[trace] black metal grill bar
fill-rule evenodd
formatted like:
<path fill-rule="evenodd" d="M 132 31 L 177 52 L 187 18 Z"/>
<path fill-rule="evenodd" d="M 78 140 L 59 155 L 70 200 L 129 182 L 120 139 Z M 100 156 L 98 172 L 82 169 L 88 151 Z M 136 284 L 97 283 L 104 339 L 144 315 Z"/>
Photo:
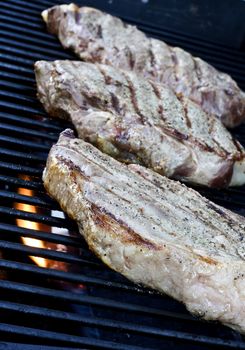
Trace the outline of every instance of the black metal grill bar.
<path fill-rule="evenodd" d="M 41 150 L 47 151 L 50 149 L 51 145 L 52 144 L 43 144 L 35 142 L 19 139 L 12 137 L 8 136 L 0 135 L 0 141 L 8 142 L 8 143 L 16 145 L 16 147 L 20 146 L 28 148 L 38 149 L 38 150 L 43 151 Z"/>
<path fill-rule="evenodd" d="M 5 101 L 1 100 L 0 102 L 0 106 L 7 109 L 8 111 L 8 112 L 12 109 L 18 112 L 22 111 L 22 112 L 26 114 L 27 113 L 32 115 L 35 114 L 42 116 L 46 116 L 46 114 L 40 109 L 31 107 L 27 105 L 20 104 L 12 102 Z"/>
<path fill-rule="evenodd" d="M 40 155 L 29 153 L 21 152 L 13 150 L 6 149 L 4 148 L 0 148 L 0 155 L 8 156 L 13 157 L 20 159 L 26 160 L 39 161 L 45 162 L 47 158 L 47 156 L 45 155 Z"/>
<path fill-rule="evenodd" d="M 74 347 L 64 347 L 50 346 L 42 345 L 40 348 L 40 345 L 27 344 L 19 343 L 15 343 L 5 342 L 4 341 L 3 346 L 2 348 L 0 343 L 0 349 L 3 350 L 24 350 L 22 349 L 29 350 L 74 350 Z"/>
<path fill-rule="evenodd" d="M 1 72 L 3 72 L 3 70 L 12 71 L 19 73 L 17 74 L 24 73 L 26 77 L 27 76 L 31 77 L 33 80 L 34 82 L 33 73 L 33 69 L 28 69 L 27 67 L 23 67 L 15 64 L 10 64 L 2 61 L 0 64 Z M 2 54 L 0 57 L 2 58 Z M 22 75 L 20 78 L 21 79 Z"/>
<path fill-rule="evenodd" d="M 228 193 L 224 192 L 223 194 L 218 195 L 214 195 L 200 191 L 200 193 L 204 196 L 208 198 L 212 198 L 212 202 L 213 201 L 220 204 L 218 205 L 232 205 L 238 209 L 241 209 L 245 207 L 245 204 L 243 198 L 242 193 L 236 199 L 236 196 L 231 196 L 234 198 L 230 199 Z"/>
<path fill-rule="evenodd" d="M 0 20 L 3 22 L 12 23 L 16 25 L 17 24 L 26 28 L 35 29 L 40 30 L 41 32 L 42 26 L 40 22 L 33 23 L 19 19 L 15 17 L 8 17 L 4 15 L 1 15 L 1 10 L 0 13 Z"/>
<path fill-rule="evenodd" d="M 22 5 L 25 9 L 26 11 L 30 9 L 31 11 L 36 10 L 36 12 L 38 12 L 42 11 L 42 7 L 41 9 L 37 2 L 31 3 L 27 1 L 22 1 Z M 17 5 L 21 4 L 19 0 L 15 1 L 17 0 L 8 0 L 8 4 L 10 4 L 10 6 L 8 5 L 10 8 L 11 6 L 11 4 Z M 64 0 L 64 4 L 65 2 L 65 0 Z"/>
<path fill-rule="evenodd" d="M 26 350 L 74 350 L 74 347 L 62 347 L 50 346 L 42 345 L 40 348 L 40 345 L 27 344 L 19 343 L 12 343 L 3 341 L 5 342 L 1 344 L 0 345 L 0 349 L 3 350 L 21 350 L 25 349 Z"/>
<path fill-rule="evenodd" d="M 28 59 L 21 57 L 16 56 L 13 60 L 13 56 L 5 53 L 3 53 L 2 47 L 1 49 L 1 59 L 4 60 L 8 61 L 13 64 L 14 63 L 20 64 L 19 65 L 21 69 L 23 64 L 24 65 L 27 67 L 33 66 L 33 60 Z"/>
<path fill-rule="evenodd" d="M 22 273 L 24 272 L 32 274 L 35 276 L 39 276 L 55 279 L 59 281 L 61 280 L 73 283 L 77 283 L 81 284 L 92 285 L 99 287 L 113 288 L 121 290 L 139 293 L 145 293 L 145 289 L 135 285 L 126 282 L 122 283 L 100 279 L 95 277 L 89 277 L 80 273 L 79 274 L 69 272 L 69 273 L 53 269 L 47 269 L 18 262 L 10 261 L 11 260 L 0 259 L 0 268 L 7 270 L 12 270 L 16 272 L 18 271 Z M 155 294 L 154 292 L 151 293 Z"/>
<path fill-rule="evenodd" d="M 37 287 L 33 285 L 29 285 L 21 283 L 4 280 L 0 281 L 0 288 L 5 290 L 12 291 L 11 290 L 38 296 L 43 297 L 55 299 L 59 299 L 64 302 L 67 302 L 81 304 L 95 306 L 104 307 L 112 309 L 119 311 L 136 312 L 142 314 L 150 315 L 155 316 L 164 316 L 170 318 L 174 318 L 182 320 L 197 322 L 197 319 L 188 314 L 172 312 L 140 305 L 127 303 L 99 297 L 91 296 L 84 294 L 77 294 L 70 292 L 51 289 L 41 287 Z"/>
<path fill-rule="evenodd" d="M 6 149 L 4 148 L 0 148 L 0 155 L 3 156 L 8 156 L 8 159 L 12 158 L 16 159 L 16 158 L 20 160 L 20 159 L 24 161 L 33 161 L 33 163 L 37 163 L 36 162 L 40 163 L 40 162 L 44 163 L 47 158 L 47 155 L 40 155 L 36 154 L 34 155 L 30 153 L 21 152 L 13 150 Z"/>
<path fill-rule="evenodd" d="M 39 206 L 48 208 L 52 207 L 54 210 L 55 204 L 52 200 L 48 198 L 44 198 L 36 197 L 32 196 L 22 195 L 16 193 L 3 190 L 0 190 L 0 198 L 7 198 L 11 199 L 16 202 L 26 203 L 27 204 L 31 204 Z"/>
<path fill-rule="evenodd" d="M 13 217 L 27 220 L 32 221 L 34 221 L 46 224 L 55 226 L 56 227 L 69 228 L 73 228 L 73 223 L 67 220 L 60 218 L 52 217 L 50 216 L 33 213 L 26 212 L 12 208 L 8 208 L 0 206 L 0 213 L 3 214 L 8 215 Z"/>
<path fill-rule="evenodd" d="M 18 62 L 21 64 L 29 65 L 30 67 L 30 63 L 32 66 L 34 62 L 35 61 L 40 59 L 40 53 L 29 53 L 22 49 L 17 49 L 10 46 L 2 46 L 1 48 L 2 54 L 2 58 L 6 58 L 8 61 L 13 62 L 15 61 L 15 57 L 14 60 L 12 55 L 16 55 L 16 58 L 18 58 Z M 42 59 L 47 60 L 53 60 L 57 58 L 56 56 L 51 56 L 45 55 L 43 52 L 42 57 Z M 31 57 L 32 59 L 32 60 L 30 59 Z"/>
<path fill-rule="evenodd" d="M 26 12 L 20 11 L 14 11 L 11 6 L 11 10 L 9 10 L 1 6 L 0 13 L 9 16 L 11 18 L 15 18 L 22 20 L 22 19 L 26 20 L 30 23 L 31 22 L 35 24 L 37 23 L 36 18 L 36 17 L 31 14 L 32 15 L 24 13 Z M 38 12 L 34 13 L 37 14 Z"/>
<path fill-rule="evenodd" d="M 12 137 L 1 135 L 0 136 L 0 141 L 8 142 L 8 143 L 16 145 L 16 147 L 20 146 L 28 148 L 30 147 L 34 149 L 37 149 L 41 151 L 43 150 L 46 151 L 50 150 L 51 144 L 43 144 L 35 142 L 19 139 Z"/>
<path fill-rule="evenodd" d="M 42 3 L 39 1 L 34 3 L 30 3 L 27 1 L 22 1 L 23 6 L 26 8 L 35 9 L 40 12 L 41 11 L 44 9 L 44 6 L 49 6 L 51 5 L 52 7 L 52 3 L 49 3 L 45 4 L 44 2 L 43 5 L 39 5 Z M 9 3 L 18 4 L 19 4 L 19 1 L 13 0 L 8 0 Z M 58 4 L 67 3 L 67 1 L 65 0 L 63 1 L 57 1 L 54 3 Z"/>
<path fill-rule="evenodd" d="M 0 332 L 4 332 L 11 333 L 15 335 L 17 334 L 36 339 L 49 340 L 53 342 L 65 344 L 72 344 L 76 347 L 79 345 L 88 346 L 92 349 L 119 350 L 154 350 L 151 348 L 144 348 L 137 346 L 128 345 L 101 340 L 99 340 L 92 338 L 75 336 L 73 335 L 62 333 L 53 332 L 40 329 L 36 329 L 28 327 L 19 326 L 2 323 L 0 325 Z"/>
<path fill-rule="evenodd" d="M 155 336 L 163 338 L 171 338 L 175 340 L 186 341 L 190 341 L 193 343 L 199 343 L 207 345 L 227 347 L 228 348 L 240 346 L 241 349 L 245 349 L 245 344 L 236 341 L 219 338 L 215 338 L 178 331 L 160 329 L 148 326 L 144 326 L 125 322 L 93 317 L 94 318 L 85 317 L 68 312 L 60 311 L 33 306 L 30 306 L 26 304 L 20 304 L 3 301 L 0 304 L 1 308 L 12 312 L 27 313 L 30 315 L 40 316 L 46 319 L 50 318 L 56 320 L 64 320 L 81 324 L 81 325 L 99 328 L 106 328 L 111 330 L 118 329 L 128 332 L 137 333 L 149 336 Z"/>
<path fill-rule="evenodd" d="M 0 126 L 0 130 L 9 130 L 13 132 L 18 132 L 23 135 L 23 134 L 33 136 L 31 137 L 36 136 L 42 138 L 49 139 L 47 140 L 57 141 L 57 135 L 52 135 L 46 132 L 39 131 L 32 129 L 16 126 L 11 125 L 13 124 L 8 125 L 10 124 L 1 123 Z"/>
<path fill-rule="evenodd" d="M 0 72 L 0 76 L 2 79 L 6 79 L 6 83 L 10 81 L 8 80 L 15 80 L 25 84 L 28 89 L 31 85 L 32 89 L 34 84 L 35 84 L 35 79 L 27 76 L 21 76 L 18 74 L 6 72 L 5 73 L 2 69 Z M 3 80 L 1 80 L 1 83 L 3 83 Z M 30 92 L 33 93 L 33 90 Z"/>
<path fill-rule="evenodd" d="M 46 232 L 28 229 L 19 227 L 15 225 L 6 224 L 4 223 L 0 223 L 0 232 L 5 234 L 14 235 L 18 236 L 18 237 L 22 236 L 27 237 L 38 239 L 45 241 L 59 244 L 63 244 L 69 246 L 73 246 L 79 248 L 83 246 L 84 246 L 83 240 L 79 237 L 73 236 L 66 236 L 62 234 L 51 234 Z"/>
<path fill-rule="evenodd" d="M 19 253 L 17 254 L 24 253 L 33 256 L 46 258 L 50 260 L 54 260 L 61 261 L 68 263 L 77 263 L 88 266 L 91 268 L 104 268 L 101 264 L 88 260 L 82 258 L 77 255 L 73 255 L 73 254 L 67 252 L 63 252 L 42 248 L 38 248 L 32 247 L 18 243 L 7 242 L 5 241 L 0 241 L 0 248 L 3 250 L 7 250 L 11 251 Z"/>
<path fill-rule="evenodd" d="M 17 82 L 13 82 L 8 80 L 0 79 L 0 86 L 1 88 L 5 88 L 9 91 L 10 90 L 20 90 L 21 88 L 25 90 L 26 93 L 30 92 L 28 93 L 32 94 L 33 92 L 33 91 L 32 87 L 25 84 L 25 82 L 21 82 L 21 78 L 20 80 L 17 84 Z M 14 74 L 9 74 L 9 79 L 15 79 L 13 75 Z M 4 76 L 1 73 L 0 72 L 0 77 Z M 7 78 L 7 73 L 5 77 L 2 78 Z"/>
<path fill-rule="evenodd" d="M 56 136 L 58 131 L 59 132 L 63 130 L 64 130 L 64 125 L 65 121 L 62 121 L 62 125 L 55 125 L 55 123 L 60 123 L 60 119 L 55 120 L 53 119 L 51 124 L 48 119 L 47 123 L 43 120 L 44 121 L 38 121 L 32 118 L 27 118 L 19 115 L 15 115 L 7 113 L 1 111 L 0 113 L 0 117 L 6 121 L 14 122 L 22 125 L 25 124 L 29 126 L 33 129 L 33 126 L 37 126 L 39 130 L 43 128 L 46 130 L 52 130 L 56 131 Z M 67 125 L 68 128 L 71 125 Z"/>
<path fill-rule="evenodd" d="M 14 92 L 8 91 L 0 91 L 0 96 L 2 96 L 4 98 L 12 98 L 17 101 L 21 101 L 33 104 L 36 104 L 36 101 L 34 97 L 27 96 L 26 94 L 18 93 L 18 94 Z"/>
<path fill-rule="evenodd" d="M 44 191 L 43 190 L 43 186 L 42 182 L 33 181 L 29 181 L 18 178 L 16 178 L 4 175 L 0 175 L 0 182 L 4 182 L 5 183 L 30 189 L 36 189 Z"/>
<path fill-rule="evenodd" d="M 10 44 L 12 49 L 12 47 L 16 47 L 19 51 L 19 47 L 21 51 L 20 51 L 22 54 L 22 49 L 26 49 L 31 50 L 30 55 L 29 52 L 26 52 L 26 56 L 29 57 L 33 55 L 33 53 L 37 53 L 39 56 L 36 57 L 40 57 L 40 52 L 43 56 L 43 54 L 48 55 L 54 55 L 54 58 L 57 54 L 61 58 L 62 58 L 66 59 L 71 57 L 72 56 L 68 53 L 60 51 L 59 53 L 58 48 L 57 46 L 57 50 L 50 49 L 46 47 L 47 48 L 44 48 L 27 43 L 23 42 L 20 42 L 16 40 L 12 40 L 8 38 L 1 38 L 0 41 L 0 43 L 5 44 L 6 44 L 6 47 L 9 47 Z"/>
<path fill-rule="evenodd" d="M 57 42 L 53 42 L 53 40 L 49 41 L 47 41 L 47 39 L 49 40 L 49 36 L 47 35 L 46 39 L 42 39 L 34 37 L 31 37 L 27 35 L 13 33 L 8 31 L 4 29 L 1 29 L 1 24 L 0 26 L 0 34 L 5 37 L 13 38 L 16 42 L 16 39 L 20 39 L 23 42 L 29 43 L 29 42 L 34 44 L 36 43 L 39 47 L 43 47 L 45 49 L 48 47 L 55 49 L 57 48 L 57 54 L 61 53 L 60 52 L 60 50 L 58 52 L 58 48 L 60 49 L 60 44 L 56 41 Z"/>
<path fill-rule="evenodd" d="M 16 164 L 0 161 L 0 168 L 10 170 L 19 173 L 26 174 L 37 175 L 41 175 L 42 173 L 42 169 L 35 168 L 27 166 L 23 166 L 22 164 Z"/>
<path fill-rule="evenodd" d="M 49 41 L 49 34 L 47 34 L 46 38 L 40 38 L 35 36 L 35 32 L 32 37 L 30 37 L 26 34 L 17 34 L 10 32 L 6 30 L 5 25 L 3 28 L 0 23 L 0 34 L 5 38 L 9 38 L 14 39 L 15 43 L 17 38 L 18 39 L 23 41 L 22 42 L 27 44 L 29 43 L 33 44 L 37 43 L 39 48 L 43 47 L 43 49 L 49 48 L 53 49 L 56 53 L 57 54 L 59 54 L 58 49 L 59 48 L 61 48 L 61 43 L 60 45 L 58 41 L 55 42 L 53 36 L 51 41 L 50 39 Z M 7 28 L 11 26 L 12 25 L 8 25 L 6 29 L 11 29 L 11 28 Z"/>
<path fill-rule="evenodd" d="M 25 28 L 25 26 L 15 26 L 17 25 L 13 22 L 14 23 L 6 23 L 4 20 L 1 24 L 0 22 L 0 28 L 5 29 L 9 29 L 18 33 L 24 33 L 27 35 L 29 34 L 30 36 L 30 29 Z M 32 31 L 33 36 L 39 38 L 46 40 L 50 40 L 51 44 L 53 42 L 55 45 L 56 47 L 57 43 L 57 42 L 53 36 L 43 32 L 44 31 Z M 4 24 L 4 25 L 2 24 L 3 22 Z"/>
<path fill-rule="evenodd" d="M 3 8 L 7 8 L 7 9 L 11 8 L 11 10 L 16 10 L 21 13 L 31 14 L 31 15 L 35 16 L 40 14 L 40 12 L 38 10 L 30 9 L 31 8 L 27 9 L 26 10 L 25 6 L 20 6 L 11 4 L 11 6 L 9 6 L 9 4 L 5 2 L 2 2 L 1 5 L 1 9 Z"/>
<path fill-rule="evenodd" d="M 47 155 L 41 155 L 28 153 L 15 151 L 9 150 L 10 149 L 1 148 L 0 151 L 0 155 L 8 156 L 13 157 L 20 159 L 35 161 L 40 162 L 45 162 L 47 158 Z"/>
<path fill-rule="evenodd" d="M 35 26 L 37 22 L 36 18 L 37 17 L 32 15 L 34 14 L 28 14 L 24 12 L 19 10 L 17 11 L 13 10 L 15 9 L 11 7 L 11 10 L 9 10 L 1 6 L 0 11 L 0 13 L 5 15 L 5 17 L 10 18 L 8 17 L 13 18 L 13 17 L 21 20 L 23 19 L 29 22 L 29 23 L 31 22 L 35 24 Z"/>

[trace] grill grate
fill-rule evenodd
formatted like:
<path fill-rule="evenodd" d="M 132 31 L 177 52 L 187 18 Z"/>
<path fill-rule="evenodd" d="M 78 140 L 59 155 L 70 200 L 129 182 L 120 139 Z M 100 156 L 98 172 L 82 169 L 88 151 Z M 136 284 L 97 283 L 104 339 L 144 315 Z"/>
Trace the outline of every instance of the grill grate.
<path fill-rule="evenodd" d="M 68 2 L 41 0 L 37 1 L 9 0 L 1 3 L 0 12 L 0 58 L 0 118 L 0 158 L 0 196 L 1 200 L 0 213 L 2 219 L 0 225 L 0 251 L 2 255 L 0 262 L 1 320 L 0 327 L 0 335 L 4 349 L 37 349 L 41 345 L 46 349 L 126 349 L 130 350 L 151 349 L 206 349 L 215 348 L 245 349 L 245 343 L 241 335 L 218 324 L 211 324 L 200 321 L 188 314 L 183 306 L 166 296 L 138 287 L 104 266 L 91 254 L 82 238 L 77 236 L 77 226 L 63 215 L 57 204 L 45 194 L 41 179 L 41 175 L 48 151 L 68 123 L 49 119 L 36 99 L 33 66 L 34 60 L 75 59 L 72 54 L 63 50 L 57 40 L 47 32 L 40 18 L 40 11 L 54 4 Z M 137 23 L 133 18 L 122 18 L 137 25 L 148 34 L 164 40 L 173 45 L 178 45 L 201 57 L 230 74 L 236 79 L 241 88 L 245 89 L 244 60 L 245 54 L 236 50 L 216 45 L 157 28 L 148 23 Z M 220 204 L 244 215 L 245 205 L 244 199 L 245 187 L 223 191 L 199 190 L 205 195 Z M 27 237 L 41 240 L 45 243 L 43 248 L 24 246 L 20 237 Z M 36 266 L 29 256 L 36 256 L 47 259 L 51 265 L 47 268 Z M 38 226 L 34 229 L 17 226 L 17 220 L 34 221 Z M 234 131 L 234 135 L 245 144 L 245 125 Z M 92 5 L 103 9 L 103 2 L 87 1 L 85 5 Z M 18 207 L 16 203 L 27 205 L 26 209 Z M 111 13 L 117 15 L 116 8 L 112 6 Z M 18 191 L 19 188 L 29 190 L 25 193 Z"/>

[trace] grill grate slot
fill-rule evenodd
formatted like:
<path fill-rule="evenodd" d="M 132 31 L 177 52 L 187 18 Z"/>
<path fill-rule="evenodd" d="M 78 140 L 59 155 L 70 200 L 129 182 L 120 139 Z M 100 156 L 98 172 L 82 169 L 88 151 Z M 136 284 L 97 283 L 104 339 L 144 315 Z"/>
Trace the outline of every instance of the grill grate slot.
<path fill-rule="evenodd" d="M 34 60 L 77 59 L 72 53 L 63 50 L 56 38 L 47 33 L 39 12 L 48 7 L 70 1 L 41 0 L 37 2 L 22 0 L 7 0 L 0 5 L 0 58 L 0 116 L 1 120 L 0 131 L 0 214 L 2 218 L 0 225 L 0 272 L 1 313 L 5 322 L 0 324 L 0 337 L 5 340 L 6 349 L 20 346 L 10 342 L 21 344 L 22 348 L 31 349 L 41 346 L 54 346 L 61 350 L 65 347 L 93 349 L 137 350 L 158 349 L 176 349 L 203 350 L 212 348 L 223 349 L 245 349 L 244 338 L 239 334 L 220 325 L 205 323 L 191 316 L 182 305 L 172 299 L 131 283 L 123 277 L 110 270 L 97 259 L 89 250 L 84 240 L 79 236 L 76 224 L 61 214 L 58 204 L 46 195 L 42 183 L 41 176 L 49 149 L 57 139 L 60 132 L 71 125 L 66 121 L 50 119 L 44 111 L 36 98 L 35 81 L 33 69 Z M 232 75 L 241 87 L 245 87 L 244 64 L 245 54 L 237 50 L 212 43 L 157 27 L 150 23 L 143 23 L 129 17 L 121 19 L 136 25 L 149 35 L 162 39 L 172 45 L 180 46 L 205 59 L 216 67 Z M 218 191 L 198 189 L 201 193 L 216 202 L 245 215 L 244 187 L 241 188 Z M 234 135 L 245 145 L 245 125 L 234 131 Z M 23 237 L 41 241 L 42 245 L 33 247 L 23 244 Z M 47 259 L 48 267 L 40 267 L 30 258 L 34 257 Z M 35 223 L 35 228 L 17 226 L 18 220 L 29 223 Z M 102 7 L 102 3 L 94 0 L 95 6 Z"/>

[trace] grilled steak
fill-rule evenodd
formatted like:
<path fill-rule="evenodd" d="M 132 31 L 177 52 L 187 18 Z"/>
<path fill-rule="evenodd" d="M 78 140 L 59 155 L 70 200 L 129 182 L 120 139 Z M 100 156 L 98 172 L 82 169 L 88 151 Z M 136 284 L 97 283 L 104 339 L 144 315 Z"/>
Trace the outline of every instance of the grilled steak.
<path fill-rule="evenodd" d="M 57 35 L 65 48 L 71 48 L 82 60 L 107 64 L 127 70 L 133 70 L 155 80 L 169 85 L 175 92 L 184 94 L 200 105 L 207 112 L 219 116 L 224 124 L 229 127 L 233 127 L 241 123 L 245 118 L 245 94 L 239 88 L 236 83 L 229 75 L 219 72 L 210 65 L 199 58 L 194 57 L 187 52 L 177 47 L 171 47 L 161 41 L 149 38 L 135 27 L 124 23 L 119 19 L 95 9 L 86 7 L 78 8 L 75 4 L 55 6 L 43 12 L 42 15 L 47 25 L 49 31 Z"/>
<path fill-rule="evenodd" d="M 80 137 L 96 145 L 102 150 L 120 160 L 129 163 L 139 163 L 169 177 L 212 187 L 224 187 L 230 185 L 240 185 L 245 183 L 245 169 L 244 150 L 240 144 L 232 139 L 231 135 L 217 118 L 205 114 L 198 105 L 184 97 L 173 93 L 170 89 L 159 84 L 137 76 L 134 72 L 121 71 L 110 66 L 82 62 L 64 61 L 47 62 L 39 61 L 35 65 L 38 95 L 45 108 L 52 116 L 57 117 L 69 118 L 75 126 Z"/>
<path fill-rule="evenodd" d="M 243 218 L 209 201 L 193 190 L 138 165 L 125 165 L 102 153 L 92 145 L 74 137 L 72 130 L 66 130 L 60 136 L 58 143 L 52 147 L 43 176 L 44 186 L 52 197 L 58 201 L 64 211 L 78 223 L 81 232 L 91 249 L 110 267 L 133 281 L 167 294 L 184 303 L 189 311 L 208 320 L 217 320 L 241 332 L 245 332 L 245 247 L 244 242 L 245 222 Z"/>

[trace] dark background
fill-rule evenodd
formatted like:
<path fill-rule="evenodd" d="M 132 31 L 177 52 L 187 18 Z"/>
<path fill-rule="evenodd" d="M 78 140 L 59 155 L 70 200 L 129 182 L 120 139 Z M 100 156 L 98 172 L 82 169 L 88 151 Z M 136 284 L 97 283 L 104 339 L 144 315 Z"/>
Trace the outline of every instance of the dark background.
<path fill-rule="evenodd" d="M 100 8 L 112 13 L 120 13 L 121 17 L 125 17 L 151 24 L 154 22 L 154 26 L 179 33 L 180 33 L 218 44 L 224 45 L 238 49 L 245 50 L 245 1 L 241 0 L 96 0 L 87 0 L 85 1 L 73 1 L 79 4 L 83 4 Z"/>

